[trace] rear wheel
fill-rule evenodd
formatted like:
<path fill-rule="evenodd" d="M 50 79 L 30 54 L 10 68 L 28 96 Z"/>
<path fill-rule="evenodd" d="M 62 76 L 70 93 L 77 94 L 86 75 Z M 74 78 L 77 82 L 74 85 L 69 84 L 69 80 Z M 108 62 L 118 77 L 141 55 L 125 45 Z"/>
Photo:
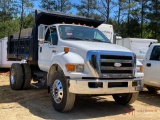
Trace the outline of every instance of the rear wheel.
<path fill-rule="evenodd" d="M 30 86 L 32 76 L 31 73 L 31 69 L 29 65 L 24 63 L 22 64 L 20 65 L 22 65 L 23 73 L 24 73 L 23 80 L 23 84 L 22 89 L 28 89 Z"/>
<path fill-rule="evenodd" d="M 157 93 L 157 89 L 156 89 L 153 87 L 151 87 L 147 86 L 148 91 L 152 93 Z"/>
<path fill-rule="evenodd" d="M 60 112 L 65 112 L 69 111 L 73 108 L 75 100 L 75 94 L 69 92 L 68 87 L 68 83 L 63 73 L 63 71 L 56 71 L 52 77 L 51 92 L 51 97 L 53 105 L 53 106 L 55 109 L 56 110 Z"/>
<path fill-rule="evenodd" d="M 23 73 L 21 64 L 15 63 L 14 62 L 11 66 L 10 71 L 10 85 L 11 89 L 15 90 L 19 90 L 22 89 L 23 83 Z"/>
<path fill-rule="evenodd" d="M 130 93 L 116 94 L 112 95 L 114 100 L 119 104 L 125 105 L 128 104 L 132 104 L 132 103 L 136 101 L 134 100 L 137 100 L 139 92 L 135 92 L 137 93 Z"/>

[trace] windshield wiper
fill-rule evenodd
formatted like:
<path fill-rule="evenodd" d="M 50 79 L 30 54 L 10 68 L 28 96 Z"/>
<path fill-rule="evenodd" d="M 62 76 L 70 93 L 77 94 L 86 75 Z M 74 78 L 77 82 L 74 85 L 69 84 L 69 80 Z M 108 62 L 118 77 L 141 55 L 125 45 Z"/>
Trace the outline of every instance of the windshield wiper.
<path fill-rule="evenodd" d="M 101 39 L 92 39 L 84 38 L 84 39 L 76 37 L 68 37 L 66 38 L 62 38 L 65 39 L 78 40 L 85 40 L 95 42 L 103 42 L 108 43 L 110 42 L 99 40 Z"/>
<path fill-rule="evenodd" d="M 110 42 L 103 41 L 99 39 L 85 39 L 83 40 L 88 40 L 94 42 L 103 42 L 108 43 Z"/>
<path fill-rule="evenodd" d="M 78 40 L 83 40 L 83 39 L 76 37 L 69 37 L 65 38 L 62 39 L 68 39 L 75 40 L 73 39 Z"/>

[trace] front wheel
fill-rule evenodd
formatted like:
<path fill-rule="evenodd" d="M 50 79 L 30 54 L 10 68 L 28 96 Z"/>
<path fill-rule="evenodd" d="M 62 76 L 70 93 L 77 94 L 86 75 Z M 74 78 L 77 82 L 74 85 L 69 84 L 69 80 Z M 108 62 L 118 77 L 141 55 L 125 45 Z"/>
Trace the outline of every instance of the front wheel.
<path fill-rule="evenodd" d="M 114 100 L 119 104 L 125 105 L 128 104 L 132 104 L 132 103 L 136 101 L 134 100 L 137 100 L 139 92 L 135 92 L 137 93 L 130 93 L 116 94 L 112 95 Z"/>
<path fill-rule="evenodd" d="M 53 106 L 55 109 L 56 110 L 60 112 L 65 112 L 69 111 L 73 108 L 75 100 L 75 94 L 69 92 L 68 87 L 68 83 L 63 73 L 63 71 L 57 71 L 53 74 L 55 75 L 52 75 L 52 83 L 50 87 L 51 87 L 51 97 Z"/>

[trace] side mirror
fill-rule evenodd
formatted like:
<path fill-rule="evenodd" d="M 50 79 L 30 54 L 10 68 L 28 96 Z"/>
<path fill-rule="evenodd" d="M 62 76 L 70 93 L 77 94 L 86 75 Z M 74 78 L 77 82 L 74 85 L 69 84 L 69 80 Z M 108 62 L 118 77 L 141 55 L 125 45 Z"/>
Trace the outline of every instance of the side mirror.
<path fill-rule="evenodd" d="M 43 43 L 45 39 L 45 25 L 41 24 L 38 26 L 38 39 L 41 45 L 42 43 L 43 45 Z"/>
<path fill-rule="evenodd" d="M 121 40 L 123 38 L 121 36 L 117 36 L 117 34 L 114 34 L 113 37 L 113 44 L 116 44 L 117 42 L 117 40 Z"/>
<path fill-rule="evenodd" d="M 116 34 L 113 34 L 113 44 L 116 44 Z"/>

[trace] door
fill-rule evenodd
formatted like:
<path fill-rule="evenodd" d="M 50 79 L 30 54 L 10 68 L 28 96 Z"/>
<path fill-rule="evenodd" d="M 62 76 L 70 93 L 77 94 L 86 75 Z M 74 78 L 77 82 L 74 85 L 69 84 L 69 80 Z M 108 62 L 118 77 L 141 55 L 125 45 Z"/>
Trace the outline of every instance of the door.
<path fill-rule="evenodd" d="M 144 64 L 143 62 L 145 68 L 144 75 L 144 83 L 148 85 L 160 87 L 160 46 L 154 46 L 150 56 L 147 60 L 144 60 Z"/>
<path fill-rule="evenodd" d="M 38 58 L 39 56 L 38 60 L 39 58 L 38 62 L 40 69 L 47 72 L 49 70 L 52 60 L 52 56 L 54 56 L 55 55 L 57 51 L 56 48 L 57 50 L 57 46 L 58 40 L 57 31 L 55 27 L 50 27 L 46 29 L 45 39 L 43 44 L 39 46 L 39 50 L 38 51 L 39 53 Z"/>

